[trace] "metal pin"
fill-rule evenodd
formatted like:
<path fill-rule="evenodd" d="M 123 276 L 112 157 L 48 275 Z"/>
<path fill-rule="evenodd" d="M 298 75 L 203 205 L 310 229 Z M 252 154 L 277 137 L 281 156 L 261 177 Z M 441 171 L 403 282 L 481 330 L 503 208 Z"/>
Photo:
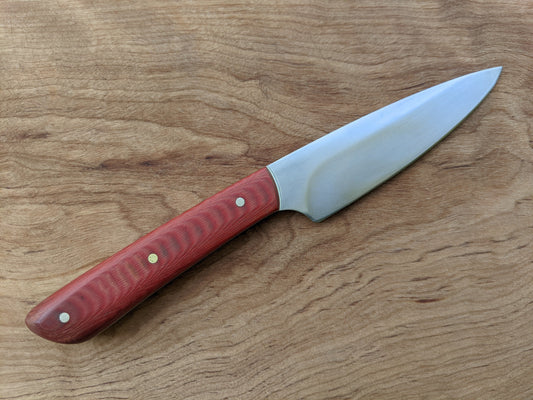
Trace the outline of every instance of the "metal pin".
<path fill-rule="evenodd" d="M 63 312 L 59 314 L 59 319 L 61 323 L 66 323 L 70 320 L 70 316 L 67 312 Z"/>
<path fill-rule="evenodd" d="M 235 200 L 235 204 L 239 207 L 243 207 L 245 204 L 245 199 L 241 197 L 239 197 Z"/>
<path fill-rule="evenodd" d="M 153 253 L 151 253 L 148 257 L 148 261 L 152 264 L 156 263 L 158 261 L 158 257 L 157 254 Z"/>

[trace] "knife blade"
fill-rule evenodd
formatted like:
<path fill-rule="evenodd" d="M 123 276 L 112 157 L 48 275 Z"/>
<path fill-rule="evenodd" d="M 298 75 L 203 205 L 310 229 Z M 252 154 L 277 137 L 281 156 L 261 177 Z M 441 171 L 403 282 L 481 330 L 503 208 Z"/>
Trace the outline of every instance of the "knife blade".
<path fill-rule="evenodd" d="M 304 214 L 314 221 L 321 221 L 354 201 L 403 169 L 436 144 L 468 115 L 481 102 L 494 86 L 501 72 L 501 67 L 495 67 L 465 75 L 421 91 L 371 113 L 332 132 L 272 163 L 211 197 L 144 236 L 72 281 L 34 307 L 26 317 L 26 323 L 30 330 L 46 339 L 61 343 L 77 343 L 88 339 L 105 329 L 146 298 L 200 260 L 237 235 L 274 212 L 284 210 L 294 210 Z"/>

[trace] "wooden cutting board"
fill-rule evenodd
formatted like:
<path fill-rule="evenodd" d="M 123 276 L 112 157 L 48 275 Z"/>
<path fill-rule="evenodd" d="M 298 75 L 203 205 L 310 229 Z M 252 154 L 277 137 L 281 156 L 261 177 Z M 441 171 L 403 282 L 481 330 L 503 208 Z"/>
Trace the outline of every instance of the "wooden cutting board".
<path fill-rule="evenodd" d="M 129 399 L 529 399 L 533 397 L 533 56 L 533 2 L 529 1 L 202 1 L 5 1 L 0 4 L 0 301 L 0 399 L 120 398 Z M 31 307 L 75 277 L 145 233 L 230 184 L 295 149 L 356 118 L 420 90 L 472 71 L 502 65 L 502 77 L 486 100 L 450 136 L 411 167 L 352 206 L 318 225 L 290 211 L 275 215 L 240 236 L 163 289 L 100 336 L 79 345 L 58 345 L 37 337 L 24 327 L 24 317 Z"/>

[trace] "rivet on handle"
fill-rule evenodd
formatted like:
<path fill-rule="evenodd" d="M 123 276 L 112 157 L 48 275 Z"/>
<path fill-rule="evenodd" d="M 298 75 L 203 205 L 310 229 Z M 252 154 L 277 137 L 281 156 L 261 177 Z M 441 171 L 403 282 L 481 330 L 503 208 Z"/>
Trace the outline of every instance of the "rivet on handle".
<path fill-rule="evenodd" d="M 63 312 L 59 314 L 59 321 L 62 323 L 66 323 L 70 320 L 70 316 L 67 312 Z"/>

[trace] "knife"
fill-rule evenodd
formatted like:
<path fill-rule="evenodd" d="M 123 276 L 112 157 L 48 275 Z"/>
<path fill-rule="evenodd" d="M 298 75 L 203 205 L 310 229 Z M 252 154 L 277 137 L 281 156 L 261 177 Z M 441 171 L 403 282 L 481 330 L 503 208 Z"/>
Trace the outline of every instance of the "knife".
<path fill-rule="evenodd" d="M 84 341 L 105 329 L 146 298 L 197 262 L 237 235 L 274 212 L 282 210 L 294 210 L 304 214 L 314 221 L 321 221 L 354 201 L 403 169 L 438 142 L 457 125 L 478 105 L 494 86 L 501 72 L 501 66 L 468 74 L 419 92 L 376 111 L 344 126 L 318 139 L 261 169 L 211 197 L 144 236 L 80 276 L 35 306 L 26 317 L 26 323 L 30 330 L 46 339 L 61 343 L 75 343 Z"/>

